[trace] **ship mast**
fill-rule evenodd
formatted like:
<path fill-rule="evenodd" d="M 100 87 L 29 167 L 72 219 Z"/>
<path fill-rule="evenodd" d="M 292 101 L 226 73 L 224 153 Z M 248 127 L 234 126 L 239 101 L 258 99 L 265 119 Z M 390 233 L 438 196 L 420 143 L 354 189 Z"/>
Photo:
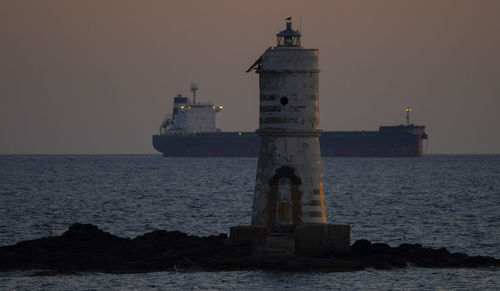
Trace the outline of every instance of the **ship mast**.
<path fill-rule="evenodd" d="M 411 107 L 406 107 L 405 111 L 406 113 L 407 126 L 411 125 L 410 124 L 409 117 L 411 111 Z"/>
<path fill-rule="evenodd" d="M 193 104 L 196 104 L 196 92 L 198 89 L 198 85 L 195 83 L 191 83 L 191 91 L 193 95 Z"/>

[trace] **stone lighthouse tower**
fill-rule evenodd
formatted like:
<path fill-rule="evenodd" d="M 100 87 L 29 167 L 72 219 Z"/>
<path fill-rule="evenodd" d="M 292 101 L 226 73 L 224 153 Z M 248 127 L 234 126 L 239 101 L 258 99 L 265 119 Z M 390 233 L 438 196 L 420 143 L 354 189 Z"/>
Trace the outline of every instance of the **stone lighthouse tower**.
<path fill-rule="evenodd" d="M 263 54 L 255 65 L 259 77 L 260 97 L 260 114 L 258 134 L 260 138 L 260 148 L 252 215 L 252 226 L 265 226 L 277 230 L 303 224 L 326 224 L 326 219 L 323 189 L 319 137 L 323 131 L 319 129 L 319 86 L 318 49 L 308 49 L 301 47 L 301 33 L 292 28 L 291 20 L 287 20 L 285 29 L 277 34 L 277 46 L 269 49 Z"/>
<path fill-rule="evenodd" d="M 318 49 L 306 49 L 301 46 L 301 33 L 293 29 L 289 17 L 286 23 L 286 29 L 277 34 L 277 46 L 266 51 L 247 71 L 254 69 L 259 74 L 260 104 L 259 128 L 257 132 L 260 138 L 260 148 L 252 212 L 252 226 L 236 226 L 230 228 L 231 243 L 250 242 L 255 252 L 312 253 L 350 250 L 350 225 L 327 224 L 324 198 L 319 137 L 323 131 L 319 129 L 319 86 Z"/>

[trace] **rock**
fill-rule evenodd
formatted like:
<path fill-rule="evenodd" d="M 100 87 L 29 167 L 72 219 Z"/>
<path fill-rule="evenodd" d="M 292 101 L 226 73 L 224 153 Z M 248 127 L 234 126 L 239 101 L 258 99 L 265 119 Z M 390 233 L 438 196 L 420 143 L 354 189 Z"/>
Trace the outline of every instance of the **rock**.
<path fill-rule="evenodd" d="M 376 254 L 383 255 L 387 255 L 392 253 L 392 249 L 388 244 L 384 243 L 373 243 L 372 245 L 371 243 L 370 249 L 371 253 Z"/>
<path fill-rule="evenodd" d="M 363 239 L 355 242 L 351 247 L 351 252 L 361 256 L 369 255 L 371 252 L 371 242 L 365 239 Z"/>
<path fill-rule="evenodd" d="M 31 275 L 31 277 L 48 276 L 70 275 L 81 275 L 80 273 L 73 270 L 50 270 L 46 271 L 43 271 L 37 272 Z"/>
<path fill-rule="evenodd" d="M 0 271 L 29 270 L 45 270 L 34 275 L 49 275 L 74 274 L 81 272 L 131 273 L 170 270 L 241 270 L 256 269 L 301 271 L 317 271 L 326 272 L 360 270 L 367 267 L 384 268 L 404 267 L 409 264 L 424 267 L 465 267 L 500 266 L 500 260 L 491 257 L 477 256 L 471 257 L 463 253 L 451 253 L 445 248 L 436 249 L 426 248 L 419 244 L 403 244 L 394 248 L 384 243 L 372 243 L 367 240 L 358 240 L 350 248 L 349 252 L 328 253 L 312 255 L 274 255 L 270 254 L 252 255 L 251 244 L 242 244 L 228 245 L 226 234 L 203 237 L 193 236 L 177 231 L 157 230 L 132 239 L 118 237 L 101 230 L 95 225 L 76 223 L 60 236 L 44 238 L 21 242 L 15 245 L 0 247 Z"/>

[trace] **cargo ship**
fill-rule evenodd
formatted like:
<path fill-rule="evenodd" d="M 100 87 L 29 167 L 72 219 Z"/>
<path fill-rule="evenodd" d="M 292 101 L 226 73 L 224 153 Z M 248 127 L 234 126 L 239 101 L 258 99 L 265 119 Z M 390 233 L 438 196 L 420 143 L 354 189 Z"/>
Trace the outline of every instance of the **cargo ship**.
<path fill-rule="evenodd" d="M 191 83 L 192 98 L 179 95 L 174 97 L 172 114 L 166 116 L 160 126 L 159 134 L 153 136 L 153 147 L 166 157 L 257 157 L 259 152 L 259 136 L 254 132 L 223 132 L 216 128 L 216 114 L 222 110 L 224 106 L 211 103 L 200 103 L 196 101 L 197 84 Z M 423 156 L 424 142 L 427 138 L 425 131 L 425 126 L 410 124 L 409 114 L 412 108 L 405 108 L 407 125 L 380 126 L 378 131 L 325 131 L 320 137 L 321 156 L 326 157 L 419 157 Z"/>

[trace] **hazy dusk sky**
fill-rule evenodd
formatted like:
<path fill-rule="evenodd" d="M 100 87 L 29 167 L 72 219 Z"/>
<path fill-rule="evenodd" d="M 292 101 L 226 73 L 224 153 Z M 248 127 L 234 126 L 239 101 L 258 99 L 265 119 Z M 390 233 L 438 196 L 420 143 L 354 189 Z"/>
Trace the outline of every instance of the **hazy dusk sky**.
<path fill-rule="evenodd" d="M 451 0 L 281 1 L 177 1 L 123 0 L 49 1 L 0 0 L 0 154 L 98 154 L 155 153 L 150 136 L 156 133 L 164 116 L 171 112 L 172 100 L 176 94 L 190 94 L 189 83 L 195 82 L 199 84 L 198 100 L 224 104 L 224 111 L 217 115 L 218 127 L 225 131 L 257 129 L 258 123 L 258 74 L 244 72 L 268 46 L 275 46 L 275 34 L 284 28 L 286 17 L 293 16 L 294 26 L 302 23 L 302 46 L 320 49 L 320 127 L 325 130 L 377 130 L 378 126 L 405 123 L 405 106 L 413 106 L 412 122 L 427 126 L 429 153 L 500 153 L 500 0 Z"/>

